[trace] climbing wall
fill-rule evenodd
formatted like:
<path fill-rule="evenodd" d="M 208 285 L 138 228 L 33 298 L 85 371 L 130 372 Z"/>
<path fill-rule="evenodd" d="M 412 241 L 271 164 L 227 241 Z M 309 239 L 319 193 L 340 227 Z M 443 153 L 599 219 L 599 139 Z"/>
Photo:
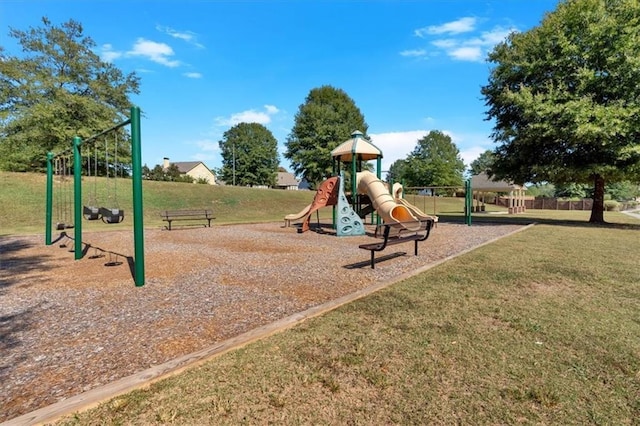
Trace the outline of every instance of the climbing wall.
<path fill-rule="evenodd" d="M 336 230 L 337 236 L 343 236 L 364 235 L 365 233 L 364 225 L 362 220 L 352 208 L 347 199 L 344 192 L 344 172 L 341 172 L 339 184 L 339 190 L 337 204 L 337 217 Z"/>

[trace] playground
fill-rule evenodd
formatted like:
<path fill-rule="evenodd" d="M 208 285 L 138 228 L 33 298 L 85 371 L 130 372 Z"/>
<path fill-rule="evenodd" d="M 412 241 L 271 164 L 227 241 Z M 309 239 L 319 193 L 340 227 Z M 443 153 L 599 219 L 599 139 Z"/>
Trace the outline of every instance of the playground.
<path fill-rule="evenodd" d="M 187 227 L 171 231 L 161 228 L 147 228 L 143 233 L 139 158 L 133 160 L 133 230 L 82 232 L 82 221 L 101 218 L 103 223 L 119 223 L 125 218 L 122 210 L 83 204 L 81 182 L 81 146 L 131 123 L 134 130 L 139 111 L 132 109 L 130 119 L 84 141 L 75 137 L 73 145 L 73 163 L 74 207 L 72 215 L 67 200 L 67 221 L 53 221 L 56 194 L 54 176 L 61 180 L 59 163 L 50 153 L 47 184 L 47 223 L 44 246 L 40 236 L 11 237 L 1 240 L 3 306 L 7 315 L 3 325 L 5 362 L 0 370 L 2 393 L 6 395 L 0 420 L 10 419 L 161 365 L 295 315 L 304 319 L 311 308 L 328 310 L 336 300 L 348 301 L 412 275 L 450 257 L 522 228 L 518 225 L 437 224 L 438 220 L 403 199 L 401 186 L 388 187 L 377 174 L 362 170 L 362 161 L 376 160 L 379 171 L 382 153 L 358 132 L 333 151 L 334 175 L 321 184 L 311 204 L 299 213 L 285 216 L 285 224 L 275 223 Z M 386 247 L 389 225 L 402 232 L 428 228 L 419 253 L 416 233 L 388 243 L 390 247 L 376 255 L 377 269 L 373 269 L 373 251 L 367 251 L 380 220 L 387 226 L 384 241 Z M 328 223 L 311 222 L 317 209 L 334 206 L 334 219 Z M 345 171 L 350 172 L 350 194 L 359 194 L 349 200 L 345 193 Z M 139 150 L 139 131 L 133 131 L 134 153 Z M 87 172 L 91 170 L 88 151 Z"/>
<path fill-rule="evenodd" d="M 470 227 L 462 224 L 440 223 L 417 255 L 413 256 L 411 244 L 394 246 L 381 254 L 376 269 L 368 268 L 368 252 L 359 249 L 357 245 L 371 241 L 370 235 L 337 238 L 327 223 L 320 232 L 298 233 L 280 223 L 202 227 L 168 231 L 157 228 L 145 230 L 146 286 L 135 287 L 130 259 L 134 256 L 133 237 L 131 231 L 86 232 L 83 237 L 86 253 L 82 259 L 74 261 L 74 243 L 62 231 L 53 233 L 53 245 L 42 245 L 42 236 L 10 237 L 0 240 L 3 310 L 10 320 L 3 322 L 3 361 L 0 378 L 3 400 L 0 420 L 7 420 L 221 342 L 304 310 L 357 292 L 376 284 L 391 283 L 457 254 L 520 229 L 520 225 L 478 225 Z M 373 227 L 366 224 L 368 234 Z"/>

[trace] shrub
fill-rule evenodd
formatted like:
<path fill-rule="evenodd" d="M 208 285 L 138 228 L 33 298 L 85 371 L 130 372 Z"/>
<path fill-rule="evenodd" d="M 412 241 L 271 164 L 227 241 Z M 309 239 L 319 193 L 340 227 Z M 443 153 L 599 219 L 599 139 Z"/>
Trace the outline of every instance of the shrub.
<path fill-rule="evenodd" d="M 605 200 L 604 204 L 605 210 L 606 211 L 619 211 L 620 207 L 620 203 L 614 200 Z"/>

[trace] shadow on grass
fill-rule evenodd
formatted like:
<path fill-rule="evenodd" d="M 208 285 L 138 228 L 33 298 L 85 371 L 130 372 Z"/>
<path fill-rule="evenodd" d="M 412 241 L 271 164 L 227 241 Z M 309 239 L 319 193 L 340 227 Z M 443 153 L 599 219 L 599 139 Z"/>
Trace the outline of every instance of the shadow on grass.
<path fill-rule="evenodd" d="M 476 214 L 472 216 L 472 225 L 510 224 L 527 225 L 533 223 L 560 226 L 589 228 L 622 229 L 640 230 L 640 224 L 622 223 L 593 223 L 583 220 L 575 220 L 532 217 L 515 215 L 491 215 L 493 214 L 479 215 Z M 455 215 L 439 214 L 439 223 L 453 223 L 464 224 L 464 217 L 461 215 Z"/>

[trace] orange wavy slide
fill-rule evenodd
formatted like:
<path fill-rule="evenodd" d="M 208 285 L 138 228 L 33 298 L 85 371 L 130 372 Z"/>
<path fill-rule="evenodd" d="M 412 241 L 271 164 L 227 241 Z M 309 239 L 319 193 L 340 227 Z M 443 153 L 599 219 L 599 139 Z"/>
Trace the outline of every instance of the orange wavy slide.
<path fill-rule="evenodd" d="M 338 181 L 339 177 L 335 176 L 325 180 L 320 185 L 317 190 L 312 203 L 296 214 L 290 214 L 284 217 L 286 227 L 290 226 L 292 220 L 293 221 L 302 220 L 302 225 L 301 232 L 309 231 L 309 226 L 311 215 L 316 211 L 323 207 L 335 205 L 337 204 L 338 187 Z"/>

